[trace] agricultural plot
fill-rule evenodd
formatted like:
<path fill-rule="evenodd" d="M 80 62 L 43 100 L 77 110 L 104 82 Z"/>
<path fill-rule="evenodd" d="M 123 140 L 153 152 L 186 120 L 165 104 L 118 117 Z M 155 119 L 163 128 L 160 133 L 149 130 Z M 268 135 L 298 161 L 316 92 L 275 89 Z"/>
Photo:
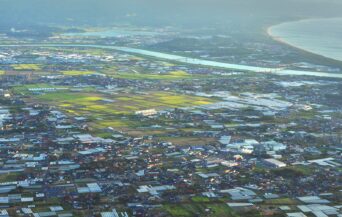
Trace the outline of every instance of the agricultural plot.
<path fill-rule="evenodd" d="M 41 70 L 41 66 L 37 64 L 15 64 L 11 65 L 14 70 L 23 71 L 23 70 L 30 71 L 37 71 Z"/>
<path fill-rule="evenodd" d="M 238 215 L 225 204 L 223 203 L 213 203 L 204 202 L 200 203 L 190 203 L 171 205 L 164 205 L 163 208 L 165 210 L 172 216 L 175 217 L 187 217 L 198 216 L 219 217 L 237 217 Z"/>
<path fill-rule="evenodd" d="M 170 108 L 174 108 L 189 107 L 209 104 L 214 101 L 209 98 L 178 94 L 170 92 L 148 92 L 143 94 L 141 93 L 121 93 L 114 95 L 91 92 L 85 93 L 64 91 L 60 92 L 56 92 L 44 94 L 36 97 L 40 100 L 48 102 L 56 106 L 65 108 L 71 110 L 83 112 L 98 113 L 113 115 L 125 114 L 127 115 L 132 114 L 136 111 L 147 109 L 155 109 L 160 110 Z"/>
<path fill-rule="evenodd" d="M 71 76 L 76 76 L 91 75 L 96 73 L 92 71 L 83 71 L 71 70 L 69 71 L 62 71 L 60 72 L 64 75 Z"/>
<path fill-rule="evenodd" d="M 206 75 L 196 75 L 188 73 L 184 71 L 173 71 L 162 73 L 141 72 L 139 69 L 135 70 L 131 72 L 118 72 L 116 68 L 111 68 L 107 70 L 105 70 L 101 73 L 103 73 L 115 78 L 125 79 L 134 80 L 173 80 L 194 79 L 205 79 L 210 77 L 212 76 Z"/>
<path fill-rule="evenodd" d="M 217 140 L 213 139 L 215 138 L 197 137 L 188 137 L 190 136 L 184 137 L 169 137 L 160 136 L 156 137 L 161 141 L 166 141 L 171 142 L 175 144 L 182 145 L 196 144 L 197 145 L 204 145 L 208 144 L 213 143 Z"/>
<path fill-rule="evenodd" d="M 43 85 L 28 85 L 14 88 L 13 90 L 19 93 L 30 96 L 32 100 L 55 106 L 75 116 L 86 116 L 94 129 L 100 129 L 108 127 L 112 127 L 122 129 L 131 129 L 135 127 L 141 127 L 142 125 L 138 118 L 134 115 L 136 111 L 151 109 L 162 110 L 172 108 L 180 108 L 197 106 L 209 104 L 215 102 L 214 100 L 209 98 L 190 95 L 178 94 L 179 93 L 161 91 L 138 93 L 126 93 L 122 92 L 111 94 L 100 93 L 90 89 L 84 89 L 81 91 L 74 92 L 68 89 L 63 89 L 63 87 L 59 87 L 41 84 Z M 40 94 L 32 94 L 32 88 L 55 88 L 54 91 L 46 91 L 42 90 Z"/>
<path fill-rule="evenodd" d="M 17 94 L 24 95 L 29 96 L 27 95 L 31 95 L 36 91 L 31 91 L 33 90 L 46 89 L 54 89 L 58 90 L 59 89 L 63 89 L 67 90 L 68 88 L 64 86 L 59 86 L 47 84 L 41 83 L 37 83 L 39 84 L 33 84 L 18 86 L 13 87 L 12 90 L 13 92 Z M 45 93 L 44 92 L 43 90 L 39 92 L 41 92 L 41 93 Z"/>
<path fill-rule="evenodd" d="M 170 72 L 170 73 L 159 74 L 145 73 L 141 73 L 135 72 L 137 73 L 131 72 L 118 72 L 116 73 L 111 75 L 112 77 L 125 79 L 140 80 L 148 79 L 149 80 L 170 80 L 189 79 L 194 77 L 192 75 L 185 72 L 183 73 L 178 73 L 180 74 Z"/>

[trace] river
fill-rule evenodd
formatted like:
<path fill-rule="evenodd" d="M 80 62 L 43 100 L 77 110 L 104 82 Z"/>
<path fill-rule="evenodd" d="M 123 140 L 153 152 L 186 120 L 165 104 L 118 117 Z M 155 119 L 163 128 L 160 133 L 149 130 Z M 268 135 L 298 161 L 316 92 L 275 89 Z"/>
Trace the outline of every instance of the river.
<path fill-rule="evenodd" d="M 206 60 L 195 58 L 190 58 L 182 56 L 169 54 L 160 52 L 151 51 L 140 49 L 126 47 L 122 47 L 105 45 L 99 45 L 77 44 L 16 44 L 14 45 L 0 45 L 0 47 L 85 47 L 92 48 L 109 49 L 119 51 L 147 56 L 167 60 L 194 65 L 198 65 L 210 67 L 215 67 L 234 70 L 246 71 L 262 73 L 268 73 L 280 75 L 301 76 L 311 76 L 333 78 L 337 78 L 342 79 L 342 74 L 333 73 L 325 72 L 303 71 L 299 70 L 291 70 L 280 68 L 267 68 L 236 64 L 233 64 L 221 62 Z"/>

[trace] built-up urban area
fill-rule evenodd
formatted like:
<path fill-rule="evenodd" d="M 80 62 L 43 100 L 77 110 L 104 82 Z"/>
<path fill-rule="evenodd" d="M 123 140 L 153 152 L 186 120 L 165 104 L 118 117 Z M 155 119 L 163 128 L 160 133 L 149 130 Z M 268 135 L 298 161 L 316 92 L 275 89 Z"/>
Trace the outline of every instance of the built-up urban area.
<path fill-rule="evenodd" d="M 33 39 L 19 39 L 3 35 L 0 51 L 0 216 L 46 217 L 93 216 L 109 217 L 148 216 L 205 216 L 212 217 L 237 216 L 342 217 L 342 211 L 342 96 L 342 81 L 338 78 L 298 75 L 279 75 L 272 73 L 214 67 L 192 64 L 141 54 L 86 45 L 95 44 L 122 46 L 155 47 L 175 36 L 159 29 L 158 37 L 147 33 L 137 36 L 108 38 L 78 37 L 67 35 L 50 37 L 40 45 Z M 285 61 L 277 62 L 281 56 L 269 56 L 270 60 L 262 63 L 254 60 L 252 56 L 243 60 L 238 56 L 227 58 L 237 64 L 244 64 L 262 67 L 279 67 L 307 71 L 328 71 L 333 74 L 340 71 L 338 66 L 329 66 L 309 60 L 294 61 L 295 54 L 286 46 L 257 42 L 244 45 L 254 49 L 269 50 L 290 58 Z M 201 51 L 200 57 L 215 60 L 214 54 Z M 187 55 L 186 50 L 175 54 Z"/>

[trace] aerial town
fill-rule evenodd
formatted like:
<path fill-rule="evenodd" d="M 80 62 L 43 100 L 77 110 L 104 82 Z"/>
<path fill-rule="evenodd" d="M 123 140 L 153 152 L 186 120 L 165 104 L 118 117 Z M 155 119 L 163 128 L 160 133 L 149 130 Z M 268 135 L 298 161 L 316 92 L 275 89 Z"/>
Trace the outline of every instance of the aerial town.
<path fill-rule="evenodd" d="M 340 61 L 313 55 L 258 34 L 246 38 L 240 37 L 241 32 L 233 32 L 230 36 L 209 33 L 213 30 L 205 29 L 201 32 L 172 27 L 156 28 L 124 26 L 117 26 L 111 30 L 76 28 L 53 29 L 45 36 L 38 32 L 12 28 L 0 33 L 0 217 L 231 217 L 342 217 L 342 65 Z"/>
<path fill-rule="evenodd" d="M 341 82 L 335 79 L 306 76 L 284 76 L 267 73 L 257 73 L 187 64 L 123 52 L 89 47 L 10 47 L 3 46 L 0 53 L 1 90 L 0 131 L 1 162 L 0 189 L 1 216 L 119 216 L 261 216 L 341 216 L 342 113 Z M 124 38 L 129 43 L 133 40 L 148 43 L 139 37 Z M 303 67 L 304 63 L 293 63 L 291 67 Z M 306 66 L 323 68 L 307 62 Z M 14 40 L 3 35 L 3 40 Z M 53 42 L 63 39 L 52 38 Z"/>

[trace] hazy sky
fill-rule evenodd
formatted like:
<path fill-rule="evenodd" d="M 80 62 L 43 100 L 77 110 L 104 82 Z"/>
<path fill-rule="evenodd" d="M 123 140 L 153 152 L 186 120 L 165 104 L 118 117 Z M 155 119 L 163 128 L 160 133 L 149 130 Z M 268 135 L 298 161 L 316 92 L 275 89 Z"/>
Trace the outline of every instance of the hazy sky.
<path fill-rule="evenodd" d="M 198 23 L 212 23 L 233 21 L 242 23 L 260 20 L 283 19 L 290 17 L 342 16 L 342 0 L 0 0 L 0 24 L 16 23 L 52 23 L 76 25 L 81 23 L 86 24 L 103 24 L 103 25 L 129 22 L 150 25 L 156 24 L 161 25 L 170 25 Z"/>

